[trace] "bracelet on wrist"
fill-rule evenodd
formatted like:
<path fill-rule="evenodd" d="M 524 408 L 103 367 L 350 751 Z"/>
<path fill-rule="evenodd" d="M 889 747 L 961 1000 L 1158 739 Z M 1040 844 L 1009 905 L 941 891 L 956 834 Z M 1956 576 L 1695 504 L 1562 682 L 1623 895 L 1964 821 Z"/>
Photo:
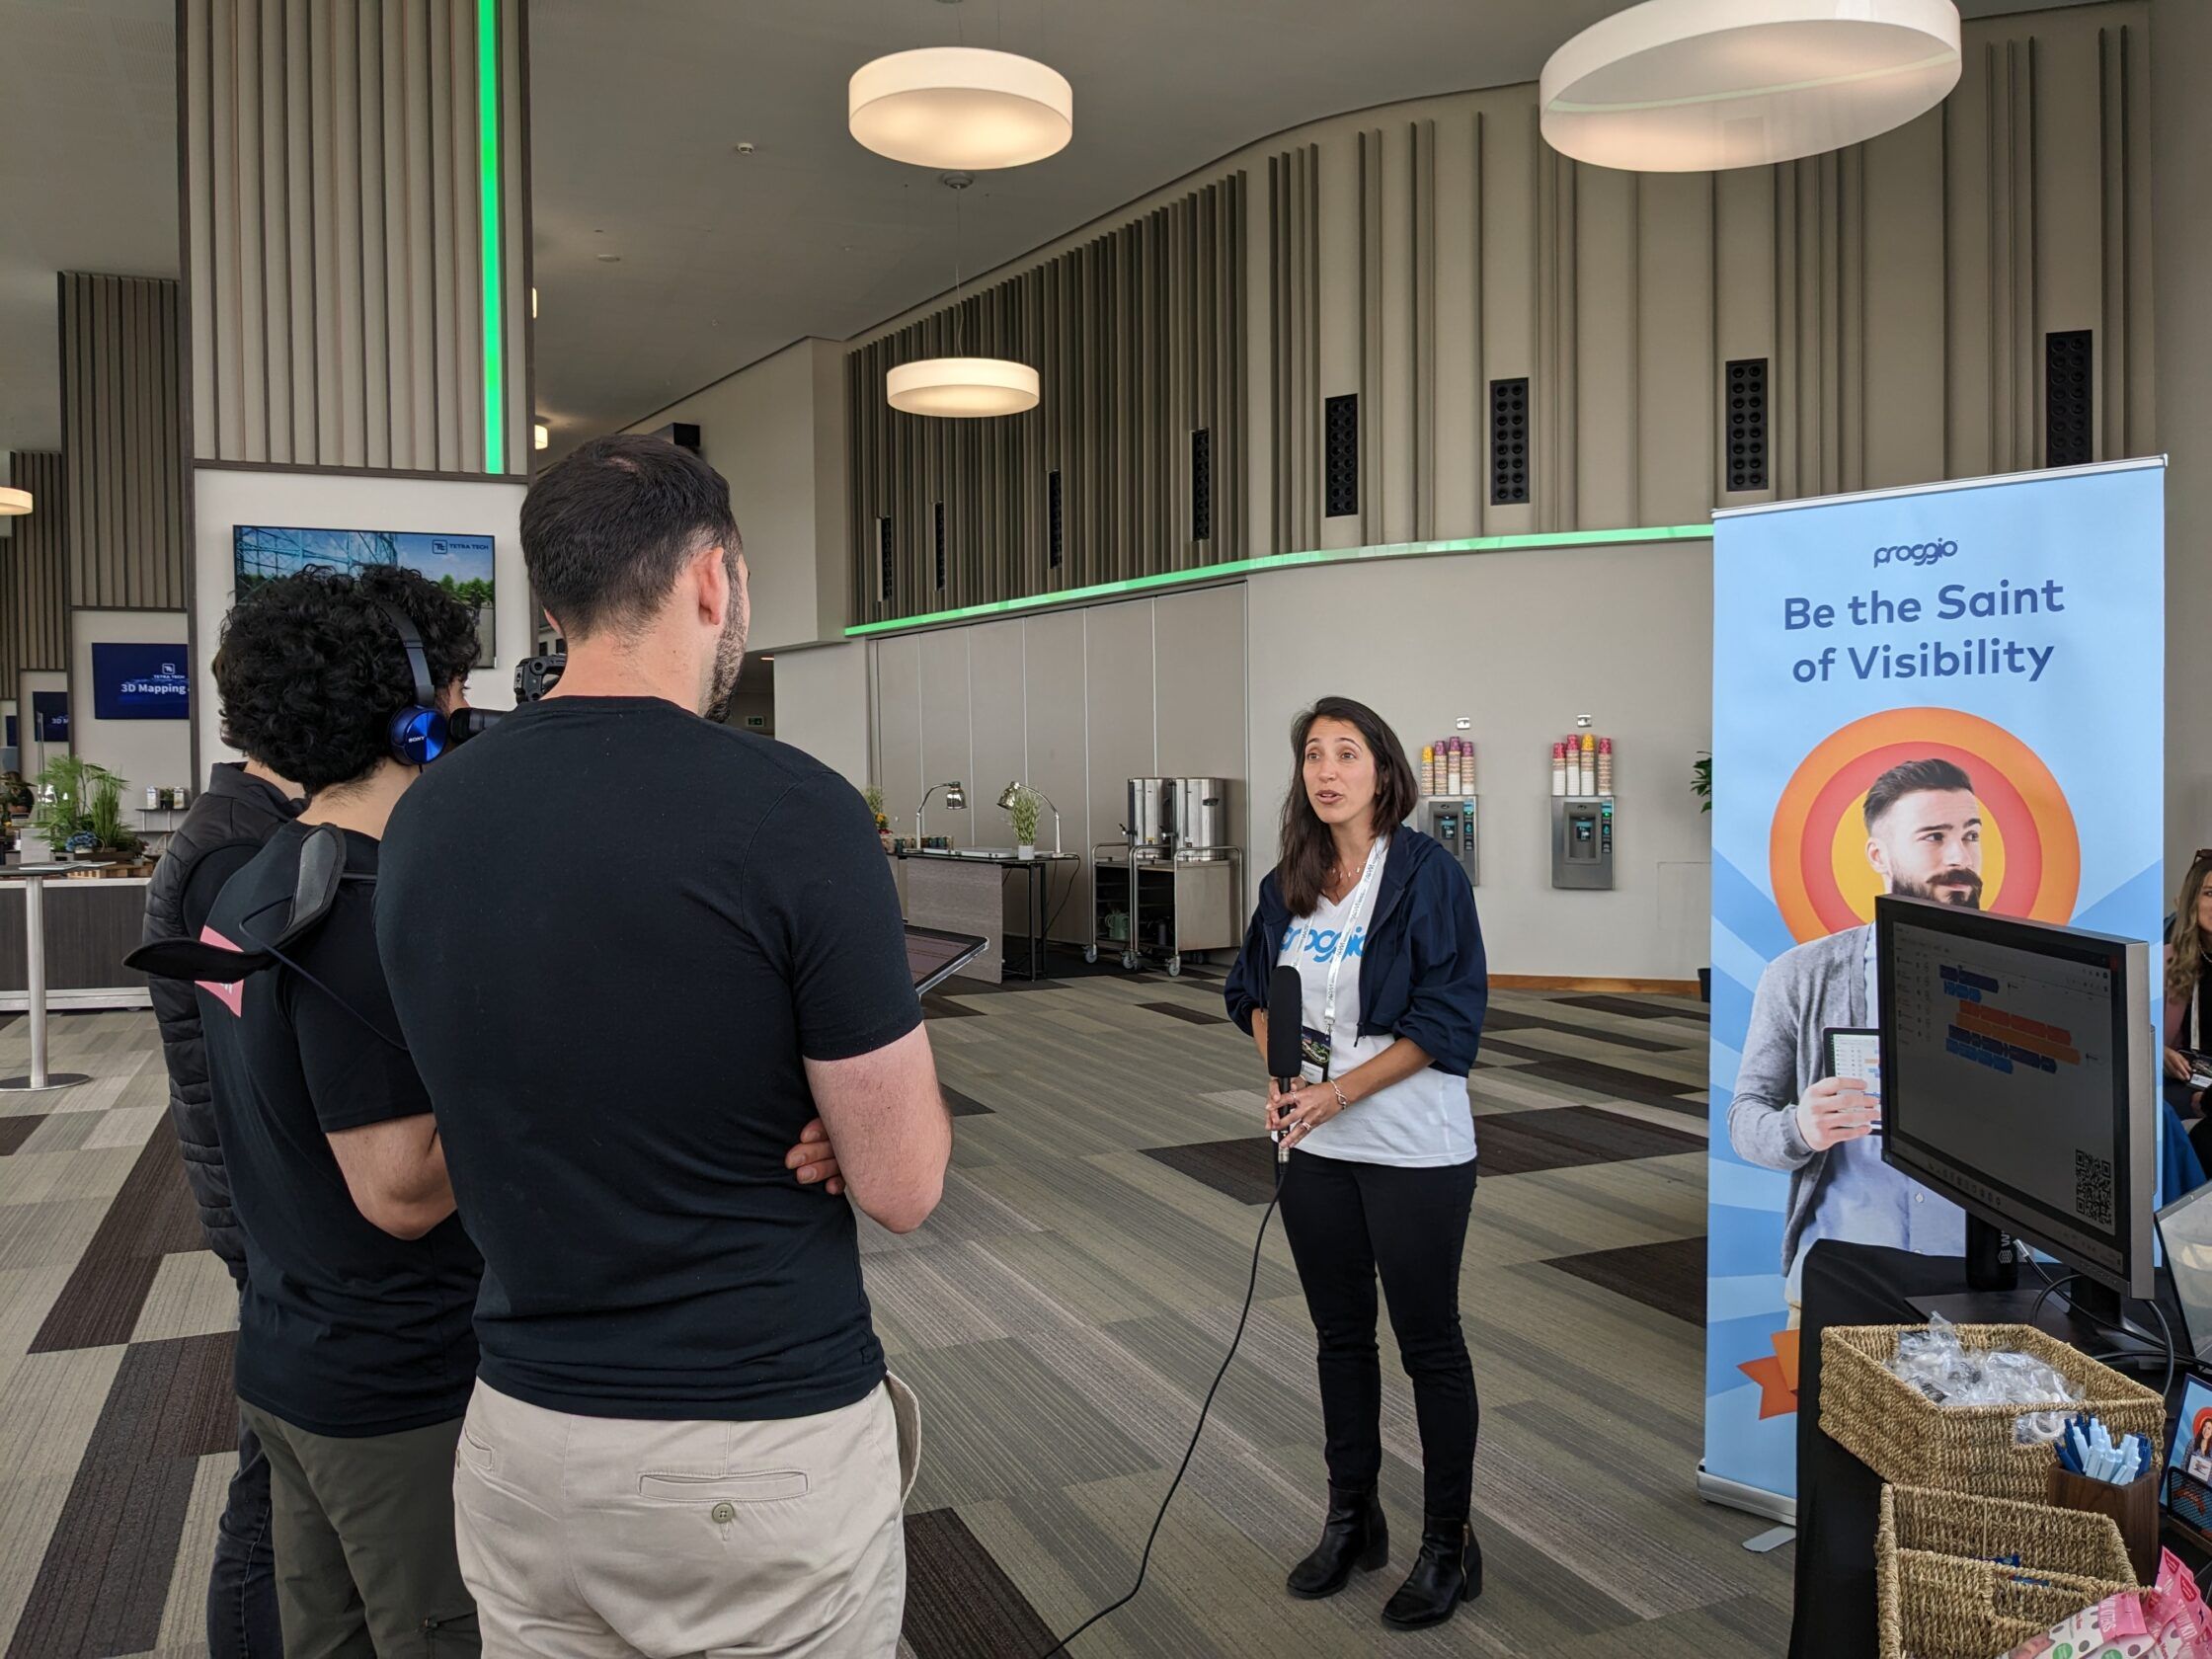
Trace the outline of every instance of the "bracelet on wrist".
<path fill-rule="evenodd" d="M 1329 1084 L 1335 1097 L 1340 1112 L 1348 1109 L 1351 1102 L 1346 1096 L 1339 1083 L 1335 1079 L 1330 1079 Z"/>

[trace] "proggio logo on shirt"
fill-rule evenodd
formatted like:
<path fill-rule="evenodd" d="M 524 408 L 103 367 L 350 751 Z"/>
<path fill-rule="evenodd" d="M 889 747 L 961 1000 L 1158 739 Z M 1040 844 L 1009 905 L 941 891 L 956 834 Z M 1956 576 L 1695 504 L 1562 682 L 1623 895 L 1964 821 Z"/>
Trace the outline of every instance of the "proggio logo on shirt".
<path fill-rule="evenodd" d="M 1316 963 L 1326 964 L 1337 958 L 1340 947 L 1345 961 L 1359 960 L 1362 956 L 1366 928 L 1364 924 L 1350 930 L 1349 935 L 1342 928 L 1316 928 L 1306 923 L 1294 923 L 1285 937 L 1285 955 L 1305 957 Z"/>

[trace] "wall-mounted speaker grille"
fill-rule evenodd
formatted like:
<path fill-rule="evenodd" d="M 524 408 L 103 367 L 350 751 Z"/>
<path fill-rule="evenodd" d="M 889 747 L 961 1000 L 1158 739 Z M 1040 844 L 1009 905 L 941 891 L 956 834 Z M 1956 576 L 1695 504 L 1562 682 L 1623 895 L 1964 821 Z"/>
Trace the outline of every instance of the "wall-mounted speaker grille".
<path fill-rule="evenodd" d="M 1725 365 L 1726 490 L 1732 492 L 1763 490 L 1769 486 L 1768 358 L 1728 360 Z"/>
<path fill-rule="evenodd" d="M 1192 482 L 1191 536 L 1194 541 L 1205 542 L 1213 537 L 1212 429 L 1195 429 L 1191 434 L 1191 476 Z"/>
<path fill-rule="evenodd" d="M 1325 399 L 1324 443 L 1325 515 L 1330 517 L 1352 515 L 1359 514 L 1359 419 L 1357 394 L 1345 394 Z"/>
<path fill-rule="evenodd" d="M 945 507 L 941 501 L 934 504 L 933 517 L 934 585 L 937 592 L 943 592 L 946 587 L 947 569 L 945 521 Z"/>
<path fill-rule="evenodd" d="M 1492 380 L 1489 389 L 1490 413 L 1490 505 L 1524 505 L 1530 502 L 1530 380 L 1526 376 Z"/>
<path fill-rule="evenodd" d="M 1061 469 L 1050 470 L 1048 477 L 1048 556 L 1049 568 L 1057 570 L 1063 567 L 1065 559 L 1065 545 L 1063 477 Z"/>
<path fill-rule="evenodd" d="M 2046 335 L 2045 395 L 2046 466 L 2084 465 L 2094 460 L 2093 330 L 2053 332 Z"/>
<path fill-rule="evenodd" d="M 890 515 L 879 515 L 877 520 L 879 556 L 879 598 L 886 603 L 892 602 L 896 595 L 896 569 L 894 548 L 893 521 Z"/>

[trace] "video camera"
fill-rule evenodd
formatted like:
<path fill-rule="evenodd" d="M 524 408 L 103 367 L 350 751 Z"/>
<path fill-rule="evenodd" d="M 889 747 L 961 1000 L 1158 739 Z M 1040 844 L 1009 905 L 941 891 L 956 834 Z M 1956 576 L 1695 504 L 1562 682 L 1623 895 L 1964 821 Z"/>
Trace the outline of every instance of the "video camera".
<path fill-rule="evenodd" d="M 558 683 L 566 668 L 566 652 L 556 652 L 527 658 L 516 668 L 514 684 L 517 706 L 541 699 Z M 448 742 L 456 746 L 487 731 L 501 719 L 503 711 L 471 708 L 458 709 L 447 721 Z"/>

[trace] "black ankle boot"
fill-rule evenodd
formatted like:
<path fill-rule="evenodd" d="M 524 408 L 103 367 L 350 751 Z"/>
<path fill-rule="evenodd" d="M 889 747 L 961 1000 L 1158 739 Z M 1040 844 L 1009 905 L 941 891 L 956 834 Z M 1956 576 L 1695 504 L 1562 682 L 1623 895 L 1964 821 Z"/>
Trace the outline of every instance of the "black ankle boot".
<path fill-rule="evenodd" d="M 1320 1599 L 1336 1595 L 1349 1581 L 1354 1570 L 1376 1570 L 1387 1560 L 1387 1525 L 1375 1489 L 1356 1490 L 1330 1486 L 1329 1505 L 1319 1544 L 1288 1574 L 1287 1589 L 1300 1599 Z"/>
<path fill-rule="evenodd" d="M 1388 1600 L 1382 1615 L 1385 1622 L 1397 1628 L 1412 1629 L 1440 1623 L 1451 1618 L 1460 1602 L 1475 1600 L 1482 1592 L 1482 1554 L 1464 1516 L 1425 1517 L 1421 1549 L 1404 1585 Z"/>

